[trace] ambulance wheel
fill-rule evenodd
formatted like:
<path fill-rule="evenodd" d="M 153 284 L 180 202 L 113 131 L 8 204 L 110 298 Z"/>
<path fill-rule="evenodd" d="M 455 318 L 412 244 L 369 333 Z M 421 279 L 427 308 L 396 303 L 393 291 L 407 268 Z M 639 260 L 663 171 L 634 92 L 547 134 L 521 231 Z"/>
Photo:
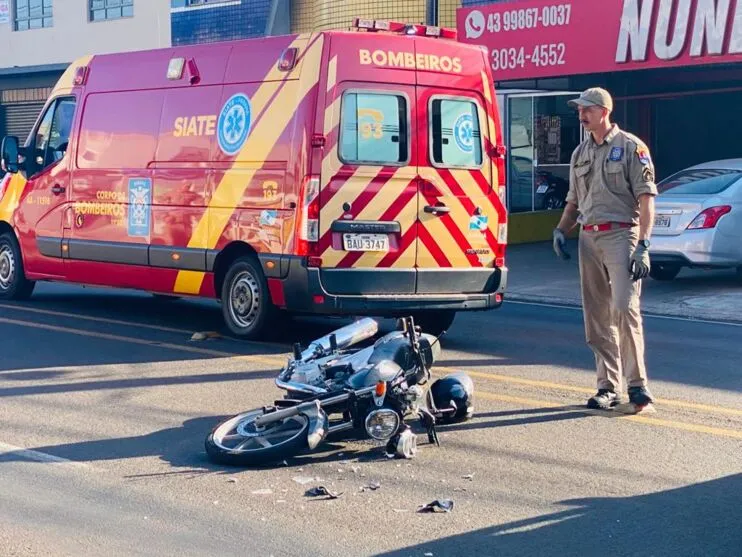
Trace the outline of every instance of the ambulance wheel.
<path fill-rule="evenodd" d="M 454 321 L 456 313 L 455 311 L 442 310 L 440 311 L 425 311 L 414 315 L 415 325 L 420 327 L 423 332 L 434 336 L 438 336 L 445 331 L 449 330 Z"/>
<path fill-rule="evenodd" d="M 25 300 L 30 297 L 35 287 L 35 283 L 26 279 L 23 267 L 23 263 L 20 248 L 16 239 L 12 232 L 6 232 L 0 235 L 0 299 L 9 300 Z"/>
<path fill-rule="evenodd" d="M 264 332 L 276 310 L 271 301 L 266 280 L 259 263 L 255 258 L 247 256 L 239 258 L 232 263 L 224 279 L 221 295 L 223 317 L 230 332 L 241 339 L 250 340 L 258 339 Z"/>

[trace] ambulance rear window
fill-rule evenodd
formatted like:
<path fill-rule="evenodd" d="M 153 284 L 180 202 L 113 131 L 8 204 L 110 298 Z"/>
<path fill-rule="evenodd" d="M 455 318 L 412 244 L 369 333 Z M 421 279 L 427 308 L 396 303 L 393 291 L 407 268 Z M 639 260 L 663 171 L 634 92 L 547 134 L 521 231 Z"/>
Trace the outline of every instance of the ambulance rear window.
<path fill-rule="evenodd" d="M 403 165 L 409 160 L 409 143 L 407 99 L 403 96 L 391 94 L 350 92 L 344 95 L 342 104 L 340 148 L 340 158 L 344 163 L 355 164 Z"/>
<path fill-rule="evenodd" d="M 431 133 L 432 157 L 434 165 L 447 167 L 478 168 L 482 166 L 482 144 L 477 105 L 472 101 L 441 98 L 434 98 L 431 102 Z"/>

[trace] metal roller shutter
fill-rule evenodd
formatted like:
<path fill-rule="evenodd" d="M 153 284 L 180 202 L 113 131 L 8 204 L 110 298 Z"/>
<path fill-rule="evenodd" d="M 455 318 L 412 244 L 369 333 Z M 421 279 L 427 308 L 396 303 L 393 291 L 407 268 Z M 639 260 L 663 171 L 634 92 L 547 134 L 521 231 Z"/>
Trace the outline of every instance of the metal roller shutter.
<path fill-rule="evenodd" d="M 6 104 L 2 106 L 2 118 L 0 121 L 0 132 L 4 135 L 10 135 L 17 136 L 22 144 L 26 139 L 44 106 L 44 102 L 30 102 L 26 103 L 18 103 Z"/>

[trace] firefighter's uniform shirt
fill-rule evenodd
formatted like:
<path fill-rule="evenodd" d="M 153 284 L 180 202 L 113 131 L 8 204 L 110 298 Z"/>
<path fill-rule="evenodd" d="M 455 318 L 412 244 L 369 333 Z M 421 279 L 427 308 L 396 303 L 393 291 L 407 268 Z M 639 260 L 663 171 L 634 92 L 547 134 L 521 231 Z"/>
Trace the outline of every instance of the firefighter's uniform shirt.
<path fill-rule="evenodd" d="M 647 380 L 644 352 L 643 326 L 640 311 L 641 281 L 634 282 L 630 277 L 629 262 L 638 240 L 640 207 L 638 198 L 643 194 L 656 195 L 655 173 L 649 150 L 642 141 L 614 126 L 599 146 L 591 135 L 573 152 L 570 165 L 570 186 L 566 201 L 576 205 L 579 212 L 580 233 L 579 244 L 581 285 L 587 342 L 595 353 L 598 389 L 609 389 L 619 392 L 622 374 L 626 377 L 629 387 L 646 386 Z"/>
<path fill-rule="evenodd" d="M 601 145 L 596 144 L 591 135 L 577 147 L 572 156 L 570 167 L 570 187 L 566 200 L 576 205 L 580 211 L 579 224 L 600 224 L 610 222 L 619 222 L 639 225 L 639 195 L 646 194 L 656 195 L 655 172 L 648 149 L 644 143 L 636 137 L 619 129 L 615 124 L 613 128 L 607 135 Z"/>

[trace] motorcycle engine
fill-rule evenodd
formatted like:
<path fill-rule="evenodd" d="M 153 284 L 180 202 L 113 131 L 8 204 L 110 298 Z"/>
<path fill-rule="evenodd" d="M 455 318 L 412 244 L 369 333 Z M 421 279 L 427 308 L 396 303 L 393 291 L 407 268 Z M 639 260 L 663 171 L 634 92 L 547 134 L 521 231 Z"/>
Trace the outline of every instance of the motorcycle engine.
<path fill-rule="evenodd" d="M 294 369 L 292 375 L 291 380 L 297 383 L 305 384 L 325 388 L 324 378 L 325 379 L 324 373 L 320 365 L 316 362 L 299 363 Z"/>

